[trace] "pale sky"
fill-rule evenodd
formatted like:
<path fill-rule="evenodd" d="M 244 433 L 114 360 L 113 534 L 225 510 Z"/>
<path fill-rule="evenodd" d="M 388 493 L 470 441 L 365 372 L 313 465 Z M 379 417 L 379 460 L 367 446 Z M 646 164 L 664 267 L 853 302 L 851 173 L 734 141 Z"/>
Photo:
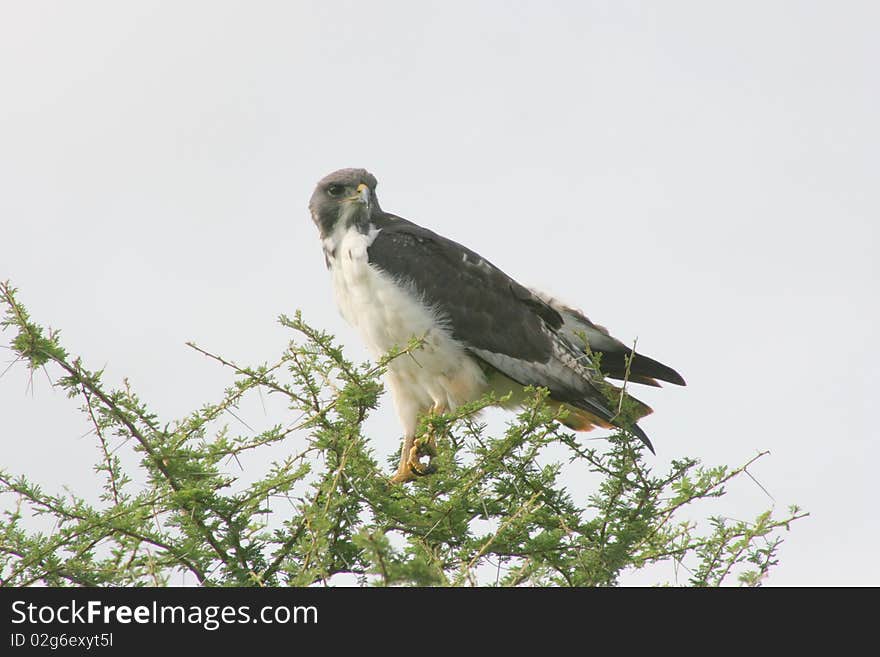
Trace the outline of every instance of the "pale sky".
<path fill-rule="evenodd" d="M 336 334 L 355 360 L 367 358 L 366 349 L 338 314 L 307 203 L 316 180 L 338 167 L 365 167 L 377 176 L 382 207 L 462 242 L 523 283 L 549 291 L 684 375 L 689 386 L 639 391 L 656 412 L 642 423 L 657 449 L 656 467 L 685 456 L 736 467 L 761 450 L 771 450 L 751 471 L 773 498 L 747 479 L 731 487 L 722 508 L 728 516 L 747 520 L 768 507 L 797 503 L 813 515 L 792 526 L 768 585 L 879 585 L 876 467 L 880 457 L 873 413 L 880 387 L 878 272 L 880 137 L 880 4 L 872 2 L 694 2 L 0 2 L 0 279 L 11 279 L 36 321 L 62 329 L 63 344 L 116 386 L 124 377 L 168 421 L 214 399 L 231 380 L 228 374 L 183 345 L 189 339 L 243 363 L 259 363 L 280 353 L 289 336 L 274 320 L 299 308 L 311 324 Z M 38 374 L 30 391 L 27 369 L 19 364 L 0 378 L 0 467 L 27 474 L 51 490 L 92 486 L 96 449 L 75 403 Z M 401 430 L 387 394 L 367 430 L 380 457 L 396 452 Z M 263 411 L 258 405 L 244 411 L 257 424 Z"/>

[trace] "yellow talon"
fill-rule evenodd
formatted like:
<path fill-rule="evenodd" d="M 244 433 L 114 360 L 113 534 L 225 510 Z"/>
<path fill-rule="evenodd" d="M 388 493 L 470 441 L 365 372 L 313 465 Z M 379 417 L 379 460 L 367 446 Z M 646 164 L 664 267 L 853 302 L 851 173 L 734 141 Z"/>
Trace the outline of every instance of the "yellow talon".
<path fill-rule="evenodd" d="M 407 437 L 402 452 L 401 461 L 398 471 L 391 479 L 391 483 L 404 483 L 415 479 L 419 477 L 435 473 L 437 469 L 432 460 L 437 456 L 438 450 L 433 428 L 429 430 L 426 436 L 414 439 Z M 435 406 L 431 413 L 441 413 L 444 409 Z M 421 458 L 427 456 L 428 458 L 427 464 L 422 463 Z"/>
<path fill-rule="evenodd" d="M 402 459 L 398 472 L 390 479 L 391 483 L 404 483 L 415 479 L 421 476 L 425 476 L 436 472 L 436 468 L 431 461 L 437 453 L 436 443 L 432 435 L 425 438 L 420 438 L 413 441 L 412 446 L 404 459 Z M 428 455 L 429 459 L 427 464 L 422 463 L 421 458 Z"/>

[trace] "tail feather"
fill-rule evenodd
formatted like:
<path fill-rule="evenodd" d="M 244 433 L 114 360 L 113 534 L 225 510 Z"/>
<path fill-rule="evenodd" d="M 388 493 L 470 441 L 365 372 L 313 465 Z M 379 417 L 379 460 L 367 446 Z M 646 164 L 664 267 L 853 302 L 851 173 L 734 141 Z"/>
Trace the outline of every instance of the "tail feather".
<path fill-rule="evenodd" d="M 607 376 L 618 379 L 625 379 L 627 370 L 627 359 L 632 355 L 629 365 L 629 374 L 628 379 L 633 382 L 659 387 L 657 379 L 677 385 L 686 385 L 685 380 L 677 371 L 651 358 L 637 352 L 627 351 L 608 351 L 601 351 L 600 369 Z"/>
<path fill-rule="evenodd" d="M 554 328 L 565 338 L 572 347 L 586 355 L 589 351 L 601 354 L 600 369 L 604 375 L 617 379 L 624 379 L 627 373 L 627 359 L 630 358 L 628 381 L 659 387 L 657 380 L 664 381 L 678 385 L 686 385 L 685 380 L 677 371 L 653 359 L 638 353 L 633 353 L 632 349 L 610 334 L 606 328 L 590 321 L 582 311 L 568 306 L 560 301 L 542 292 L 532 289 L 533 293 L 551 308 L 558 313 L 562 324 L 554 324 Z"/>
<path fill-rule="evenodd" d="M 650 440 L 645 432 L 636 424 L 632 424 L 630 428 L 633 434 L 640 439 L 645 446 L 650 450 L 652 454 L 656 454 L 655 450 Z"/>
<path fill-rule="evenodd" d="M 621 429 L 620 424 L 613 421 L 613 417 L 606 419 L 598 415 L 592 410 L 585 408 L 576 402 L 562 403 L 557 402 L 557 405 L 566 409 L 569 413 L 562 422 L 571 429 L 577 431 L 590 431 L 597 426 L 608 429 L 617 427 Z M 652 453 L 656 454 L 652 444 L 646 433 L 634 422 L 628 428 Z M 651 413 L 652 409 L 640 401 L 630 398 L 639 405 L 637 415 L 639 419 Z"/>

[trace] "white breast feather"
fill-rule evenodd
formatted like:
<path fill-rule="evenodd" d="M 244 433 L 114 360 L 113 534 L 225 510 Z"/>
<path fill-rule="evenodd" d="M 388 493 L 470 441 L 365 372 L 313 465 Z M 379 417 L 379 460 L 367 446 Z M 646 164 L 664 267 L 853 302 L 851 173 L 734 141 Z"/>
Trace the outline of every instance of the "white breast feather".
<path fill-rule="evenodd" d="M 367 250 L 380 230 L 374 229 L 366 236 L 353 227 L 328 237 L 325 241 L 338 306 L 344 318 L 359 330 L 372 356 L 379 359 L 394 347 L 405 347 L 413 337 L 424 338 L 425 346 L 411 354 L 405 354 L 392 361 L 389 367 L 389 382 L 398 412 L 408 436 L 415 432 L 418 415 L 434 407 L 450 409 L 478 397 L 486 387 L 485 376 L 476 362 L 452 336 L 441 316 L 424 302 L 411 284 L 394 278 L 369 264 Z"/>

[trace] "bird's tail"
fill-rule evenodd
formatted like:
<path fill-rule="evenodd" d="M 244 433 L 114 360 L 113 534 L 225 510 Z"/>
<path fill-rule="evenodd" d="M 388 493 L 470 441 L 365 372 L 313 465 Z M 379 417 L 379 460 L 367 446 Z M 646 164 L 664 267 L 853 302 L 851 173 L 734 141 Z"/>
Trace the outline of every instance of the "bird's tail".
<path fill-rule="evenodd" d="M 569 412 L 562 422 L 568 427 L 576 431 L 590 431 L 597 426 L 609 429 L 617 427 L 629 430 L 645 444 L 651 452 L 656 453 L 647 434 L 634 422 L 653 412 L 651 408 L 639 400 L 627 395 L 635 421 L 629 424 L 622 421 L 620 417 L 607 409 L 586 401 L 582 402 L 578 401 L 556 404 Z"/>

